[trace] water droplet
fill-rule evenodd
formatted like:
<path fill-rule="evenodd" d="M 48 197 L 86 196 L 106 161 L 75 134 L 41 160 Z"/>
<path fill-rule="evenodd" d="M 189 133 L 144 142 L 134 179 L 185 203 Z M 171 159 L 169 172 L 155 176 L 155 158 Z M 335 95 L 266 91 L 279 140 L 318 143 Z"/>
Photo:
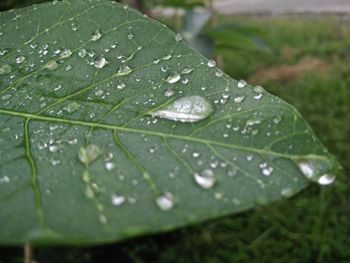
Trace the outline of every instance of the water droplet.
<path fill-rule="evenodd" d="M 263 175 L 268 176 L 270 176 L 271 175 L 273 171 L 273 167 L 265 167 L 267 168 L 263 168 L 262 171 Z"/>
<path fill-rule="evenodd" d="M 185 85 L 189 83 L 189 79 L 188 78 L 184 78 L 182 81 L 183 85 L 184 83 Z"/>
<path fill-rule="evenodd" d="M 197 173 L 194 175 L 196 183 L 201 187 L 205 189 L 209 189 L 213 187 L 216 181 L 214 177 L 214 172 L 210 169 L 205 169 L 198 173 Z"/>
<path fill-rule="evenodd" d="M 91 35 L 91 40 L 93 41 L 97 41 L 98 40 L 102 37 L 101 33 L 97 30 Z"/>
<path fill-rule="evenodd" d="M 257 93 L 254 95 L 254 99 L 259 100 L 262 98 L 263 94 L 261 93 Z"/>
<path fill-rule="evenodd" d="M 302 161 L 298 163 L 299 168 L 305 176 L 306 177 L 309 179 L 311 179 L 314 175 L 314 168 L 312 164 L 312 162 L 304 161 Z"/>
<path fill-rule="evenodd" d="M 150 113 L 154 117 L 158 117 L 167 119 L 172 120 L 184 122 L 195 122 L 207 118 L 213 111 L 212 106 L 208 100 L 202 97 L 198 96 L 190 96 L 188 97 L 183 97 L 174 101 L 174 102 L 167 106 L 163 109 Z"/>
<path fill-rule="evenodd" d="M 220 77 L 224 76 L 222 75 L 224 74 L 220 71 L 216 71 L 218 72 L 215 72 L 215 76 Z"/>
<path fill-rule="evenodd" d="M 306 178 L 310 180 L 318 183 L 321 185 L 328 185 L 334 182 L 336 178 L 336 176 L 331 172 L 329 171 L 332 171 L 333 167 L 330 161 L 325 159 L 313 159 L 307 160 L 303 159 L 298 161 L 298 166 L 300 170 L 304 175 Z"/>
<path fill-rule="evenodd" d="M 164 96 L 169 97 L 173 96 L 174 95 L 174 91 L 168 88 L 168 90 L 167 88 L 164 92 Z"/>
<path fill-rule="evenodd" d="M 121 83 L 117 85 L 117 89 L 123 90 L 126 86 L 124 83 Z"/>
<path fill-rule="evenodd" d="M 119 76 L 129 75 L 132 71 L 133 70 L 129 67 L 125 65 L 122 66 L 118 69 L 117 74 Z"/>
<path fill-rule="evenodd" d="M 16 63 L 19 64 L 23 63 L 26 59 L 24 56 L 20 56 L 16 58 Z"/>
<path fill-rule="evenodd" d="M 108 63 L 108 61 L 103 57 L 97 57 L 94 61 L 94 65 L 96 68 L 100 68 L 100 69 L 107 65 Z"/>
<path fill-rule="evenodd" d="M 169 76 L 166 80 L 168 83 L 172 84 L 178 82 L 181 78 L 182 77 L 178 74 L 174 74 L 176 75 Z"/>
<path fill-rule="evenodd" d="M 281 195 L 285 197 L 290 197 L 293 193 L 292 189 L 290 188 L 283 188 L 281 191 Z"/>
<path fill-rule="evenodd" d="M 0 184 L 3 183 L 9 183 L 10 181 L 9 177 L 7 176 L 2 176 L 4 177 L 0 177 Z"/>
<path fill-rule="evenodd" d="M 200 153 L 198 152 L 193 152 L 192 155 L 195 159 L 196 158 L 200 157 Z"/>
<path fill-rule="evenodd" d="M 95 96 L 102 96 L 104 93 L 105 92 L 101 89 L 99 89 L 95 91 Z"/>
<path fill-rule="evenodd" d="M 87 50 L 83 48 L 84 49 L 80 49 L 78 53 L 79 56 L 83 58 L 84 57 L 87 55 Z"/>
<path fill-rule="evenodd" d="M 71 50 L 66 48 L 66 49 L 63 50 L 60 54 L 60 58 L 62 58 L 62 59 L 70 57 L 72 55 L 72 51 Z"/>
<path fill-rule="evenodd" d="M 12 69 L 12 68 L 11 66 L 7 64 L 4 64 L 0 66 L 0 75 L 7 74 L 11 73 Z"/>
<path fill-rule="evenodd" d="M 273 118 L 273 122 L 276 124 L 277 124 L 281 122 L 282 118 L 281 116 L 277 116 Z"/>
<path fill-rule="evenodd" d="M 246 155 L 246 159 L 249 161 L 252 161 L 254 157 L 253 155 L 249 155 L 247 157 Z"/>
<path fill-rule="evenodd" d="M 239 80 L 237 85 L 239 89 L 240 88 L 243 88 L 247 86 L 247 82 L 244 80 Z"/>
<path fill-rule="evenodd" d="M 75 102 L 72 102 L 68 104 L 62 109 L 64 110 L 68 113 L 72 113 L 80 109 L 81 105 L 79 103 Z"/>
<path fill-rule="evenodd" d="M 188 74 L 192 72 L 193 70 L 193 68 L 187 67 L 188 68 L 184 68 L 181 73 L 184 74 Z"/>
<path fill-rule="evenodd" d="M 179 42 L 183 40 L 183 36 L 182 38 L 181 34 L 176 34 L 175 38 L 176 42 Z"/>
<path fill-rule="evenodd" d="M 216 66 L 216 62 L 214 60 L 210 59 L 209 61 L 208 59 L 207 66 L 211 68 Z"/>
<path fill-rule="evenodd" d="M 320 177 L 319 177 L 317 182 L 319 183 L 317 184 L 323 185 L 327 185 L 331 184 L 335 181 L 336 177 L 334 174 L 325 174 Z"/>
<path fill-rule="evenodd" d="M 170 60 L 172 56 L 170 54 L 168 55 L 163 57 L 163 60 Z"/>
<path fill-rule="evenodd" d="M 122 205 L 126 200 L 126 198 L 124 196 L 115 194 L 116 195 L 112 195 L 111 197 L 111 201 L 113 205 L 118 206 Z"/>
<path fill-rule="evenodd" d="M 10 94 L 6 94 L 4 95 L 0 98 L 4 101 L 8 100 L 13 96 Z"/>
<path fill-rule="evenodd" d="M 59 146 L 57 145 L 50 145 L 49 147 L 49 151 L 53 153 L 58 151 L 59 150 Z"/>
<path fill-rule="evenodd" d="M 174 205 L 173 196 L 171 193 L 167 192 L 164 193 L 164 194 L 160 196 L 156 199 L 156 203 L 160 209 L 165 211 L 168 210 L 172 209 Z"/>
<path fill-rule="evenodd" d="M 235 98 L 234 96 L 234 101 L 235 103 L 239 103 L 243 101 L 245 98 L 244 96 L 236 96 Z"/>
<path fill-rule="evenodd" d="M 51 60 L 43 67 L 51 71 L 53 71 L 57 69 L 58 68 L 58 64 L 55 60 Z"/>
<path fill-rule="evenodd" d="M 86 147 L 82 147 L 80 148 L 78 156 L 79 156 L 79 160 L 83 163 L 87 165 L 88 164 L 95 160 L 100 154 L 101 152 L 100 148 L 97 145 L 91 144 Z"/>
<path fill-rule="evenodd" d="M 237 174 L 237 170 L 233 169 L 230 169 L 227 174 L 229 177 L 233 177 Z"/>

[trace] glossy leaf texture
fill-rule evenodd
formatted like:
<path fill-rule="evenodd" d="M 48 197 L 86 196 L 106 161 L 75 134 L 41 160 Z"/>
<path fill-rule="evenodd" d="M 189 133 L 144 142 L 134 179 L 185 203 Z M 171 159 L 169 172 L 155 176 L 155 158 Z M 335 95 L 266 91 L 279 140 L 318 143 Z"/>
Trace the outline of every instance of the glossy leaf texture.
<path fill-rule="evenodd" d="M 293 107 L 266 92 L 260 87 L 254 87 L 228 77 L 210 61 L 193 51 L 182 38 L 163 25 L 142 15 L 126 6 L 102 0 L 59 1 L 1 13 L 0 38 L 0 244 L 21 244 L 27 242 L 43 244 L 91 244 L 116 241 L 149 233 L 164 231 L 241 211 L 295 194 L 314 180 L 326 185 L 332 182 L 337 165 L 307 124 Z"/>

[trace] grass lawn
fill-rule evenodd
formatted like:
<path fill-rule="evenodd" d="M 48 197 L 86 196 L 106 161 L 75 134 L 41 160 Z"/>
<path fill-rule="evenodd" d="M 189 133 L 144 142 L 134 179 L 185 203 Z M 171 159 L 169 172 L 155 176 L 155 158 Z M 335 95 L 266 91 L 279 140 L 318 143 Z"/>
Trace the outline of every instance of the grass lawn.
<path fill-rule="evenodd" d="M 350 18 L 330 16 L 283 17 L 263 18 L 240 17 L 232 19 L 261 29 L 264 33 L 264 38 L 272 51 L 268 53 L 255 53 L 240 51 L 235 58 L 225 61 L 225 71 L 235 78 L 246 79 L 251 83 L 260 84 L 267 90 L 293 104 L 303 115 L 312 126 L 323 142 L 340 161 L 344 168 L 344 172 L 333 185 L 326 187 L 312 185 L 299 194 L 290 199 L 281 201 L 266 207 L 259 207 L 241 214 L 235 215 L 168 233 L 145 237 L 111 245 L 80 248 L 63 247 L 51 248 L 36 248 L 35 258 L 41 263 L 115 262 L 132 263 L 153 262 L 165 263 L 176 262 L 185 263 L 254 262 L 261 263 L 350 262 L 350 85 Z M 0 263 L 22 262 L 22 250 L 18 248 L 0 248 Z"/>

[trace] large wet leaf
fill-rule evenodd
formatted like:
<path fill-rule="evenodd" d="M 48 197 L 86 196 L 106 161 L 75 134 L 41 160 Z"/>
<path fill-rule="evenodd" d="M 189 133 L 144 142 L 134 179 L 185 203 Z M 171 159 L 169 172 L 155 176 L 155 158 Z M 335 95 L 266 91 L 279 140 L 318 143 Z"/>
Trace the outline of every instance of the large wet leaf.
<path fill-rule="evenodd" d="M 152 232 L 163 231 L 244 210 L 292 195 L 305 187 L 313 180 L 326 185 L 333 181 L 334 162 L 306 123 L 293 107 L 262 90 L 231 79 L 209 61 L 192 50 L 181 38 L 159 23 L 121 5 L 106 1 L 58 1 L 1 14 L 0 41 L 0 244 L 41 243 L 68 243 L 83 244 L 113 241 Z"/>

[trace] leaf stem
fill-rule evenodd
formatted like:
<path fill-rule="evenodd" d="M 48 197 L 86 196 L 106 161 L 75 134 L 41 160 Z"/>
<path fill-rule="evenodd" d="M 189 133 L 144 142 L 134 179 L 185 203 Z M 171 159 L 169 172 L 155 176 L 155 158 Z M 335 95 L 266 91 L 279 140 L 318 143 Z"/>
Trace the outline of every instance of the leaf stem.
<path fill-rule="evenodd" d="M 27 242 L 24 246 L 24 263 L 31 263 L 35 262 L 33 260 L 34 249 L 32 245 L 28 243 Z"/>

